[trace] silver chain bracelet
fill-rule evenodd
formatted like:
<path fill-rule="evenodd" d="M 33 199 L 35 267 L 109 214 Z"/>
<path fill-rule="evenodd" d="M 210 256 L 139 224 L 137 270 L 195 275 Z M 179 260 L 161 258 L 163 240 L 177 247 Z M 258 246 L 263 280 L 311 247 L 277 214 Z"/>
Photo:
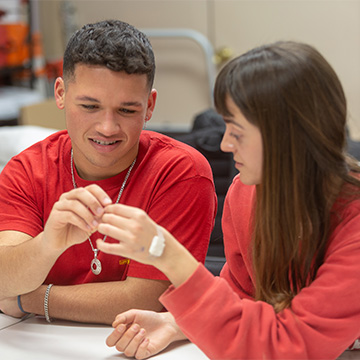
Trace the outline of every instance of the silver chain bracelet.
<path fill-rule="evenodd" d="M 44 311 L 45 317 L 47 322 L 50 323 L 52 322 L 52 320 L 49 315 L 49 298 L 50 290 L 53 285 L 54 284 L 49 284 L 46 290 L 44 300 Z"/>

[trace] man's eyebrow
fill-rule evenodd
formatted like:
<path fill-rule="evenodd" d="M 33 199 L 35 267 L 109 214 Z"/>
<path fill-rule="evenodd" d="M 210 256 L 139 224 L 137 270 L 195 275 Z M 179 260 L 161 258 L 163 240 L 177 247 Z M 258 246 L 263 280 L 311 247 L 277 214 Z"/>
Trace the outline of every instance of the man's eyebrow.
<path fill-rule="evenodd" d="M 79 101 L 86 101 L 99 103 L 101 102 L 97 99 L 90 96 L 85 95 L 83 96 L 79 96 L 75 98 Z M 130 106 L 141 107 L 142 105 L 140 102 L 136 101 L 129 101 L 127 102 L 123 102 L 118 105 L 121 106 Z"/>
<path fill-rule="evenodd" d="M 131 101 L 129 102 L 123 102 L 122 101 L 121 106 L 131 106 L 140 107 L 143 105 L 139 102 L 135 101 Z"/>
<path fill-rule="evenodd" d="M 87 101 L 100 103 L 101 102 L 97 99 L 90 96 L 89 96 L 83 95 L 85 96 L 77 96 L 76 99 L 82 101 Z"/>

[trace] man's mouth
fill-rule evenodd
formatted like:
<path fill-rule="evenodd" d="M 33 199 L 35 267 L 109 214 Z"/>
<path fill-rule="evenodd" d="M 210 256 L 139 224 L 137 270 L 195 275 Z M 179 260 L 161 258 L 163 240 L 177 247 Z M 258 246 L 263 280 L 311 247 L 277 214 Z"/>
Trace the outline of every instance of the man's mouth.
<path fill-rule="evenodd" d="M 90 139 L 97 144 L 102 145 L 112 145 L 118 142 L 117 140 L 113 141 L 102 141 L 94 139 Z"/>

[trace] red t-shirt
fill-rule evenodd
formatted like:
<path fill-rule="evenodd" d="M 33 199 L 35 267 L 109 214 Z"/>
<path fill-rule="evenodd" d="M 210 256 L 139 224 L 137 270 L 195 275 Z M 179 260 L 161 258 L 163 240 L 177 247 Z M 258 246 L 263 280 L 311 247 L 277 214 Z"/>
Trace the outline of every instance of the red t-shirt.
<path fill-rule="evenodd" d="M 216 212 L 216 197 L 211 169 L 206 159 L 197 151 L 191 147 L 161 134 L 144 130 L 141 135 L 137 160 L 124 189 L 120 203 L 141 208 L 156 222 L 172 233 L 199 261 L 204 262 Z M 2 213 L 0 220 L 0 230 L 13 230 L 23 232 L 34 237 L 42 231 L 54 204 L 62 193 L 70 191 L 73 187 L 70 164 L 71 142 L 66 130 L 56 133 L 26 149 L 10 161 L 0 175 L 0 206 Z M 63 285 L 124 280 L 127 276 L 150 279 L 167 279 L 164 275 L 152 266 L 141 264 L 118 256 L 110 255 L 100 252 L 98 257 L 102 264 L 102 273 L 94 276 L 90 269 L 93 252 L 88 240 L 67 250 L 58 258 L 44 283 Z M 98 184 L 115 201 L 128 169 L 109 179 L 92 182 L 81 179 L 75 171 L 75 180 L 78 187 L 84 187 L 92 183 Z M 94 245 L 97 238 L 103 238 L 97 232 L 91 238 Z M 116 242 L 108 237 L 106 242 Z"/>

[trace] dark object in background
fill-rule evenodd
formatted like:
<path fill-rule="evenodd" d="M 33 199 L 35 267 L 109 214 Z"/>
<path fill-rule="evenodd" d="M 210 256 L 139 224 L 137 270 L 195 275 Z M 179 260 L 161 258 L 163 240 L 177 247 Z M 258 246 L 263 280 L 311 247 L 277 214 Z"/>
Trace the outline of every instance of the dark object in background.
<path fill-rule="evenodd" d="M 348 153 L 359 161 L 360 161 L 360 141 L 356 141 L 352 140 L 348 135 L 347 142 L 347 149 Z"/>
<path fill-rule="evenodd" d="M 222 229 L 221 224 L 221 220 L 225 196 L 234 176 L 236 175 L 237 171 L 234 166 L 233 158 L 231 153 L 225 153 L 221 151 L 220 145 L 225 129 L 225 125 L 221 116 L 212 109 L 209 109 L 195 116 L 191 131 L 188 133 L 164 133 L 172 137 L 193 147 L 203 154 L 209 162 L 213 172 L 214 180 L 218 201 L 218 208 L 214 228 L 211 235 L 209 247 L 205 263 L 205 265 L 214 275 L 218 275 L 225 261 Z"/>
<path fill-rule="evenodd" d="M 206 157 L 209 162 L 213 172 L 216 191 L 218 199 L 218 210 L 213 231 L 211 237 L 208 255 L 213 256 L 224 256 L 222 231 L 221 226 L 221 221 L 224 199 L 233 178 L 237 172 L 234 166 L 233 158 L 231 153 L 225 153 L 220 150 L 220 145 L 225 129 L 225 125 L 221 116 L 216 113 L 212 108 L 196 116 L 194 120 L 193 127 L 190 133 L 178 137 L 179 140 L 190 145 L 199 151 Z"/>

